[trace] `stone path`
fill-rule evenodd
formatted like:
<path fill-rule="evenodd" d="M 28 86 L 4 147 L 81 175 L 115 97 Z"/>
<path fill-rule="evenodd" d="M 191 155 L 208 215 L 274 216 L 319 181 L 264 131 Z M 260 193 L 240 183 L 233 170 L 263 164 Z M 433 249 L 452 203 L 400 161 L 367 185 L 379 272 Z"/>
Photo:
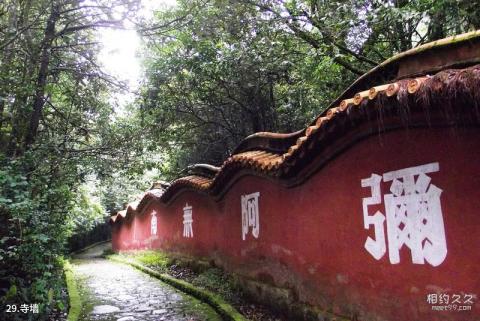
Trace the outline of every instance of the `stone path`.
<path fill-rule="evenodd" d="M 154 278 L 147 275 L 137 270 L 132 267 L 100 258 L 94 258 L 92 253 L 102 252 L 96 247 L 77 256 L 74 262 L 74 271 L 79 284 L 81 296 L 84 303 L 79 321 L 159 321 L 163 320 L 180 321 L 222 321 L 211 307 L 178 291 Z M 105 243 L 99 246 L 105 248 Z"/>

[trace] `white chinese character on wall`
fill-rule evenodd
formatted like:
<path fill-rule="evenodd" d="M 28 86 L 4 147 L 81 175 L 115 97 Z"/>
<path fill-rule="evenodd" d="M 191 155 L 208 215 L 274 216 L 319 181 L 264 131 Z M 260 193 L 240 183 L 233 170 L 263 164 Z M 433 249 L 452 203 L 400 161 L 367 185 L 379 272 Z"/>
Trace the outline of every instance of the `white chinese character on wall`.
<path fill-rule="evenodd" d="M 193 236 L 193 220 L 192 216 L 193 212 L 192 210 L 192 206 L 188 206 L 188 202 L 183 209 L 184 214 L 183 215 L 183 223 L 184 227 L 183 232 L 183 237 L 192 238 Z"/>
<path fill-rule="evenodd" d="M 241 196 L 242 221 L 242 238 L 244 241 L 249 231 L 249 228 L 252 227 L 252 235 L 258 239 L 260 226 L 259 221 L 259 210 L 258 201 L 260 194 L 259 192 Z"/>
<path fill-rule="evenodd" d="M 431 178 L 425 174 L 439 171 L 439 163 L 432 163 L 389 172 L 383 174 L 383 182 L 391 182 L 390 189 L 391 194 L 384 195 L 385 215 L 378 211 L 373 215 L 369 215 L 368 206 L 381 204 L 381 186 L 382 176 L 373 173 L 369 178 L 361 179 L 361 186 L 371 188 L 371 197 L 363 198 L 364 229 L 369 229 L 372 224 L 374 228 L 374 238 L 368 237 L 365 243 L 366 250 L 377 260 L 383 257 L 386 251 L 384 224 L 386 219 L 389 256 L 390 264 L 396 264 L 400 262 L 400 250 L 404 245 L 410 249 L 413 264 L 424 264 L 425 260 L 433 266 L 437 266 L 443 262 L 447 254 L 447 250 L 443 218 L 440 201 L 441 189 L 431 183 Z"/>
<path fill-rule="evenodd" d="M 151 235 L 156 235 L 157 233 L 157 222 L 156 211 L 153 211 L 151 215 L 152 215 L 151 220 Z"/>

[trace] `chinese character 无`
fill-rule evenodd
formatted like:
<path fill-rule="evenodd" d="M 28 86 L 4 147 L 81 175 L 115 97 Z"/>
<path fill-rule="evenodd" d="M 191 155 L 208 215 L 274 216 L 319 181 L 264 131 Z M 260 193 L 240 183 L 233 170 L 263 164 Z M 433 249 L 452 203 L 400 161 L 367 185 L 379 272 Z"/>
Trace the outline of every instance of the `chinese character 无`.
<path fill-rule="evenodd" d="M 259 221 L 259 211 L 258 200 L 261 193 L 258 192 L 250 194 L 241 196 L 242 221 L 242 240 L 245 240 L 248 233 L 250 227 L 252 227 L 252 235 L 258 239 L 260 226 Z"/>
<path fill-rule="evenodd" d="M 192 215 L 193 213 L 192 206 L 188 206 L 188 202 L 183 209 L 184 214 L 183 215 L 184 220 L 183 221 L 184 228 L 183 231 L 183 237 L 189 238 L 193 238 L 193 220 Z"/>
<path fill-rule="evenodd" d="M 386 219 L 389 256 L 390 264 L 397 264 L 401 261 L 399 252 L 403 245 L 410 249 L 413 264 L 424 264 L 425 260 L 433 266 L 437 266 L 443 262 L 447 254 L 447 250 L 443 218 L 440 201 L 441 189 L 431 183 L 431 178 L 425 174 L 439 171 L 439 163 L 431 163 L 423 165 L 384 173 L 383 176 L 373 174 L 368 178 L 361 180 L 361 187 L 370 187 L 372 196 L 363 199 L 364 228 L 369 230 L 370 224 L 374 226 L 375 239 L 368 237 L 364 247 L 377 260 L 383 257 L 386 251 L 384 224 Z M 383 177 L 383 182 L 392 182 L 390 188 L 390 194 L 384 195 L 384 200 L 386 216 L 378 211 L 371 217 L 368 212 L 368 206 L 382 203 L 380 183 Z"/>

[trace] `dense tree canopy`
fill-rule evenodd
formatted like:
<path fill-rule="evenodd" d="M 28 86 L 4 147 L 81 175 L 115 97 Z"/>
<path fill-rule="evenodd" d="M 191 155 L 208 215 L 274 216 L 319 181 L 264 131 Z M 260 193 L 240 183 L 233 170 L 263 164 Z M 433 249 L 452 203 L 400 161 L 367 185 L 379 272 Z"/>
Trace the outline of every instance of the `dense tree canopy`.
<path fill-rule="evenodd" d="M 219 165 L 244 137 L 258 131 L 291 132 L 302 128 L 317 115 L 357 77 L 398 52 L 450 35 L 480 28 L 480 6 L 475 1 L 453 0 L 339 1 L 297 0 L 179 0 L 175 7 L 160 9 L 151 20 L 137 15 L 138 0 L 3 0 L 0 6 L 0 302 L 40 302 L 44 313 L 62 304 L 59 298 L 61 279 L 58 272 L 67 239 L 73 234 L 95 225 L 158 179 L 169 180 L 179 176 L 188 164 L 203 162 Z M 95 33 L 102 28 L 125 28 L 128 22 L 143 39 L 142 55 L 145 74 L 135 100 L 120 113 L 111 98 L 126 88 L 125 84 L 104 72 L 98 60 L 99 44 Z"/>
<path fill-rule="evenodd" d="M 158 13 L 154 21 L 139 30 L 146 40 L 145 51 L 146 75 L 139 106 L 147 128 L 162 141 L 168 142 L 169 153 L 176 172 L 190 163 L 201 162 L 219 164 L 245 136 L 258 131 L 272 131 L 289 132 L 300 129 L 317 115 L 357 77 L 393 55 L 424 43 L 450 35 L 479 28 L 478 9 L 471 1 L 436 0 L 418 1 L 347 1 L 193 0 L 179 1 L 176 8 Z"/>
<path fill-rule="evenodd" d="M 110 89 L 123 86 L 100 69 L 97 59 L 98 45 L 93 33 L 97 28 L 120 27 L 125 16 L 136 4 L 125 1 L 64 1 L 7 0 L 0 3 L 0 246 L 0 294 L 2 306 L 5 300 L 23 303 L 43 302 L 42 311 L 47 312 L 54 297 L 59 298 L 58 280 L 59 256 L 63 251 L 66 239 L 75 231 L 85 225 L 77 215 L 93 220 L 105 216 L 105 211 L 87 199 L 89 195 L 81 187 L 88 174 L 106 175 L 115 168 L 125 168 L 125 161 L 138 155 L 138 124 L 132 119 L 113 119 L 114 108 L 109 104 Z"/>

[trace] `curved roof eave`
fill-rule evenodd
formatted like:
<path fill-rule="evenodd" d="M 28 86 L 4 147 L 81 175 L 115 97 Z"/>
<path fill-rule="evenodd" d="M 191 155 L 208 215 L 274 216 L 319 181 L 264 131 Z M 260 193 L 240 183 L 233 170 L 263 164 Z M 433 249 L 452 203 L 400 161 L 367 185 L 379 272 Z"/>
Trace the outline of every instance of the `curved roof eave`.
<path fill-rule="evenodd" d="M 480 105 L 480 65 L 467 68 L 444 70 L 448 67 L 457 66 L 466 67 L 480 61 L 480 30 L 436 41 L 397 55 L 387 60 L 358 79 L 323 113 L 307 128 L 289 134 L 267 133 L 257 133 L 249 136 L 239 144 L 235 151 L 222 165 L 219 170 L 209 167 L 209 173 L 216 173 L 212 178 L 198 175 L 192 175 L 176 179 L 157 200 L 167 203 L 184 190 L 194 190 L 214 197 L 223 193 L 221 188 L 227 188 L 231 180 L 240 172 L 246 170 L 279 179 L 285 179 L 298 172 L 319 150 L 315 146 L 330 144 L 336 139 L 335 135 L 341 132 L 340 128 L 350 128 L 354 125 L 345 125 L 348 119 L 361 118 L 370 111 L 386 108 L 385 101 L 396 108 L 396 113 L 401 112 L 402 106 L 408 105 L 409 100 L 416 101 L 421 108 L 430 108 L 429 103 L 442 99 L 445 103 L 454 104 L 458 99 L 476 106 Z M 423 66 L 415 77 L 407 78 L 408 73 L 418 62 L 407 61 L 412 57 L 419 59 Z M 459 109 L 459 113 L 474 119 L 475 111 Z M 439 59 L 428 62 L 433 52 Z M 473 121 L 478 125 L 480 116 Z M 390 80 L 386 82 L 378 81 L 384 78 Z M 433 76 L 428 73 L 438 70 Z M 142 198 L 141 204 L 145 204 Z"/>

